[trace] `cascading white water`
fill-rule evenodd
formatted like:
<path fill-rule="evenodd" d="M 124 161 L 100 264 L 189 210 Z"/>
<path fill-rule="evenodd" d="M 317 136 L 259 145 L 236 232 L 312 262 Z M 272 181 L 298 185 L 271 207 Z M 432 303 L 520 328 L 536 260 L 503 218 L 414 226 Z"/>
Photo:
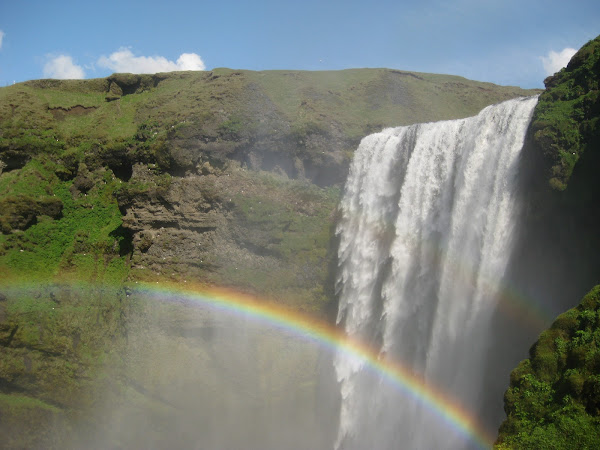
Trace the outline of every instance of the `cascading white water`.
<path fill-rule="evenodd" d="M 518 159 L 537 97 L 512 100 L 485 108 L 479 115 L 471 118 L 388 129 L 364 138 L 354 156 L 341 205 L 338 287 L 341 291 L 338 319 L 350 336 L 366 341 L 380 349 L 381 357 L 394 359 L 423 377 L 424 381 L 448 393 L 471 411 L 480 407 L 482 384 L 481 361 L 486 351 L 489 323 L 495 307 L 511 249 L 518 208 L 515 196 Z M 469 443 L 442 426 L 438 418 L 416 401 L 401 396 L 375 380 L 357 361 L 350 361 L 341 355 L 334 361 L 342 399 L 336 448 L 388 448 L 423 449 L 468 447 Z"/>

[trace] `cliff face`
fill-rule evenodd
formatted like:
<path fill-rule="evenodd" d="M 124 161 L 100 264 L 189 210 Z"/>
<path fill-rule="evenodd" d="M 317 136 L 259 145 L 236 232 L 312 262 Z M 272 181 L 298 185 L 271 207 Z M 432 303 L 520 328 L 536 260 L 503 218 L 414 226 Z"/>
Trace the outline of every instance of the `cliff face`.
<path fill-rule="evenodd" d="M 555 315 L 567 308 L 575 306 L 588 289 L 600 280 L 598 221 L 600 217 L 600 185 L 596 179 L 600 169 L 599 132 L 600 37 L 586 44 L 572 59 L 566 68 L 546 80 L 546 91 L 540 96 L 529 131 L 530 139 L 525 149 L 524 171 L 527 175 L 525 204 L 527 213 L 513 266 L 515 286 L 535 286 L 535 291 L 523 289 L 523 295 L 542 309 Z M 509 388 L 505 396 L 506 419 L 501 427 L 498 442 L 500 448 L 596 448 L 600 439 L 598 433 L 597 378 L 600 368 L 597 364 L 598 331 L 600 327 L 597 308 L 598 286 L 586 295 L 580 305 L 563 314 L 541 335 L 530 351 L 530 358 L 520 363 L 511 375 Z"/>
<path fill-rule="evenodd" d="M 546 80 L 547 88 L 540 96 L 531 121 L 521 165 L 525 211 L 521 233 L 513 266 L 514 276 L 526 297 L 537 299 L 539 307 L 555 316 L 569 307 L 573 307 L 600 278 L 600 267 L 597 262 L 597 255 L 600 250 L 600 234 L 596 233 L 599 218 L 600 184 L 596 181 L 600 169 L 599 134 L 598 81 L 600 77 L 600 38 L 596 38 L 585 45 L 572 59 L 568 66 Z"/>

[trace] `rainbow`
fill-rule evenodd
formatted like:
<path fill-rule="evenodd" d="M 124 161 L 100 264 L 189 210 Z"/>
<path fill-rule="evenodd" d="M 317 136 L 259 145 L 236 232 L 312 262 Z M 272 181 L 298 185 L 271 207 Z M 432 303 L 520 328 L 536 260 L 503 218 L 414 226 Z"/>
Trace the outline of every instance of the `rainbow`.
<path fill-rule="evenodd" d="M 481 426 L 475 418 L 451 396 L 436 387 L 426 383 L 408 367 L 397 361 L 382 358 L 377 350 L 360 341 L 349 338 L 342 331 L 324 320 L 284 307 L 280 304 L 250 296 L 231 289 L 211 287 L 189 283 L 173 283 L 162 281 L 153 283 L 145 282 L 128 283 L 127 294 L 158 301 L 189 304 L 207 307 L 213 310 L 244 317 L 312 342 L 333 352 L 339 352 L 351 358 L 356 358 L 363 363 L 363 367 L 379 376 L 389 385 L 395 388 L 399 393 L 417 401 L 436 416 L 452 430 L 479 448 L 488 449 L 492 447 L 495 437 Z M 12 283 L 0 279 L 0 287 L 9 289 L 10 293 L 24 292 L 29 288 L 39 288 L 41 284 L 31 283 Z M 87 288 L 100 287 L 83 282 L 69 282 L 68 284 L 83 291 Z"/>
<path fill-rule="evenodd" d="M 394 387 L 403 394 L 420 402 L 456 432 L 480 448 L 488 449 L 492 447 L 495 438 L 480 425 L 475 418 L 454 399 L 436 387 L 425 383 L 421 378 L 399 362 L 381 358 L 378 351 L 361 342 L 349 338 L 339 329 L 324 321 L 302 313 L 285 308 L 280 305 L 224 288 L 212 288 L 175 285 L 160 282 L 155 284 L 150 283 L 138 284 L 134 292 L 161 301 L 171 301 L 198 304 L 217 310 L 247 317 L 292 334 L 301 338 L 313 341 L 320 345 L 362 361 L 365 367 L 379 375 L 390 385 Z"/>

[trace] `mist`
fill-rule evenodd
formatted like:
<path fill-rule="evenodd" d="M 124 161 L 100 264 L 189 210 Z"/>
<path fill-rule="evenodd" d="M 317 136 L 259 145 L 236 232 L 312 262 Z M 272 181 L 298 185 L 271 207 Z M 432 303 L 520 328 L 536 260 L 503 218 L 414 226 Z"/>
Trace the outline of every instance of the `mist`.
<path fill-rule="evenodd" d="M 142 449 L 179 448 L 202 449 L 233 448 L 260 449 L 281 449 L 332 448 L 339 406 L 338 394 L 332 376 L 331 352 L 316 342 L 242 315 L 218 311 L 198 304 L 174 302 L 172 298 L 148 298 L 141 294 L 132 294 L 129 300 L 137 304 L 136 313 L 128 322 L 121 366 L 106 367 L 106 375 L 114 380 L 112 389 L 103 393 L 94 410 L 90 414 L 94 430 L 76 431 L 77 438 L 69 445 L 73 448 L 119 448 Z"/>

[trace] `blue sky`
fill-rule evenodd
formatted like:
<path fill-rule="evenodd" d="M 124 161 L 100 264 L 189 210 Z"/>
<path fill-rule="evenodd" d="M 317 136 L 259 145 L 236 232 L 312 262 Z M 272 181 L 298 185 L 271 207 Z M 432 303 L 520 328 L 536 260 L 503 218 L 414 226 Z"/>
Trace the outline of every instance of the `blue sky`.
<path fill-rule="evenodd" d="M 453 74 L 476 80 L 526 87 L 543 87 L 543 79 L 567 61 L 573 51 L 600 34 L 600 0 L 395 0 L 347 1 L 329 0 L 268 0 L 126 1 L 76 1 L 0 0 L 0 86 L 37 78 L 90 78 L 103 77 L 115 72 L 141 72 L 212 69 L 218 67 L 257 70 L 279 69 L 328 70 L 362 67 L 383 67 L 414 71 Z"/>

